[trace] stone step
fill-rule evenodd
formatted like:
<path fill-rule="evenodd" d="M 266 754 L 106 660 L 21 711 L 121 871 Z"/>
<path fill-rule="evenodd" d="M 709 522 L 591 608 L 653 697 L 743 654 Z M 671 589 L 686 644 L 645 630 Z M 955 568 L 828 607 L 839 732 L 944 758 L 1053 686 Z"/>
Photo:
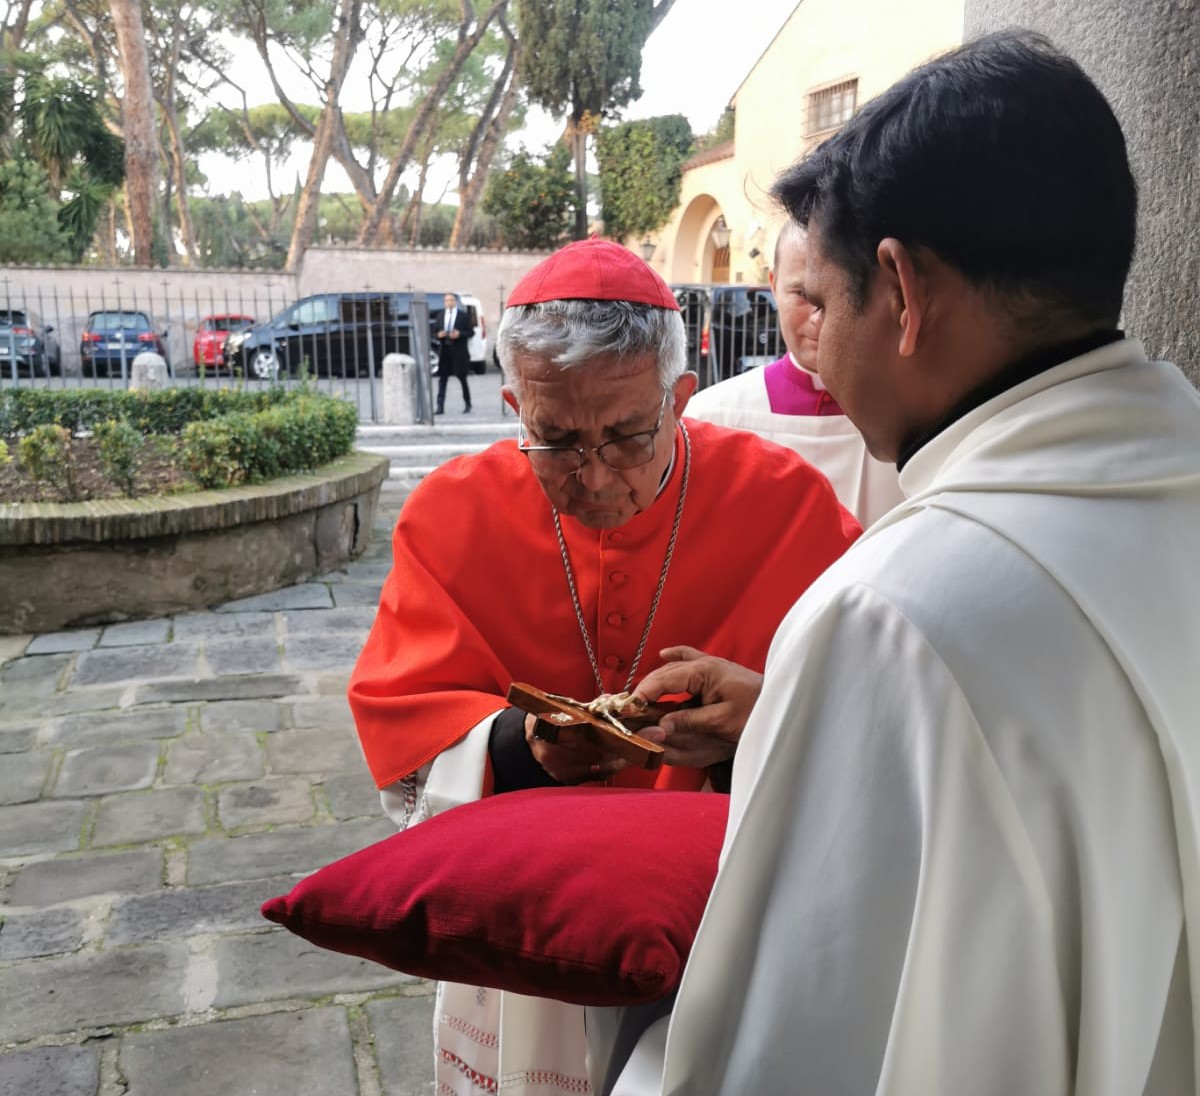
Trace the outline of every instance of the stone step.
<path fill-rule="evenodd" d="M 390 460 L 392 467 L 425 466 L 434 467 L 457 456 L 479 453 L 488 447 L 489 443 L 464 443 L 393 445 L 358 445 L 359 450 L 385 456 Z"/>
<path fill-rule="evenodd" d="M 446 424 L 359 424 L 356 437 L 363 442 L 375 442 L 387 438 L 410 440 L 431 439 L 445 437 L 483 437 L 491 440 L 516 436 L 517 428 L 515 417 L 505 422 L 457 422 Z"/>

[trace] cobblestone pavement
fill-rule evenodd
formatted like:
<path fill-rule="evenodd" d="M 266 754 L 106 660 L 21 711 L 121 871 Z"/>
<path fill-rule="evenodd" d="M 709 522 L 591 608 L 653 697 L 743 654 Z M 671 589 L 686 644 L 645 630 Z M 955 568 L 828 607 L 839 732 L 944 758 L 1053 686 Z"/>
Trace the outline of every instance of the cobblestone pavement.
<path fill-rule="evenodd" d="M 0 640 L 0 1096 L 241 1096 L 310 1093 L 316 1096 L 413 1096 L 432 1092 L 432 985 L 353 958 L 322 951 L 261 919 L 260 903 L 289 889 L 299 876 L 392 833 L 363 763 L 344 696 L 348 675 L 367 632 L 389 563 L 389 534 L 403 495 L 385 485 L 372 545 L 361 560 L 306 584 L 174 618 Z"/>

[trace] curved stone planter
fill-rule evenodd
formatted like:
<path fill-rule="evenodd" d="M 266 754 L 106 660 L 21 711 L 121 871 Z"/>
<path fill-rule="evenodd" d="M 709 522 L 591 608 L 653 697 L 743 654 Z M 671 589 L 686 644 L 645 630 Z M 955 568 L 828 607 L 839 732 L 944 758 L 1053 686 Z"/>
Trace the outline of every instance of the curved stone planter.
<path fill-rule="evenodd" d="M 381 484 L 388 474 L 388 458 L 357 451 L 310 474 L 292 476 L 253 486 L 133 499 L 110 499 L 77 503 L 29 503 L 0 505 L 0 634 L 55 631 L 64 628 L 167 615 L 261 593 L 309 579 L 358 556 L 367 547 Z"/>

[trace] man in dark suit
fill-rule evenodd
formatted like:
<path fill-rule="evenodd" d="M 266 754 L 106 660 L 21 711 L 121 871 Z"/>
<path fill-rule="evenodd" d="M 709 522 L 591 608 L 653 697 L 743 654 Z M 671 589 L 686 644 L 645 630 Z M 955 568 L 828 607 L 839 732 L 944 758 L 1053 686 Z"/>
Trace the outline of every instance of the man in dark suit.
<path fill-rule="evenodd" d="M 445 393 L 451 374 L 460 380 L 466 413 L 471 411 L 471 400 L 467 377 L 470 361 L 468 341 L 475 334 L 468 310 L 459 307 L 455 294 L 446 294 L 444 298 L 444 311 L 442 325 L 437 334 L 439 352 L 438 361 L 438 389 L 436 414 L 444 414 Z"/>

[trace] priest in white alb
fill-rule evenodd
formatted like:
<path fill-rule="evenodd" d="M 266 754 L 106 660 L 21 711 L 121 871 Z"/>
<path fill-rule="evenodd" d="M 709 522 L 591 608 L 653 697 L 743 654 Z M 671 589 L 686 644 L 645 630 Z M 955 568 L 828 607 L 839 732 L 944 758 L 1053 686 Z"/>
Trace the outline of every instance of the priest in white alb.
<path fill-rule="evenodd" d="M 817 362 L 822 379 L 878 457 L 898 463 L 906 498 L 805 592 L 777 631 L 734 763 L 730 820 L 719 873 L 670 1018 L 657 1021 L 610 1063 L 603 1092 L 676 1096 L 1183 1096 L 1197 1092 L 1200 1001 L 1200 397 L 1184 375 L 1117 328 L 1136 232 L 1136 190 L 1119 124 L 1102 94 L 1074 62 L 1034 35 L 1011 31 L 972 42 L 908 75 L 779 180 L 774 193 L 809 234 L 806 296 L 824 314 Z M 757 679 L 727 662 L 688 652 L 649 675 L 638 689 L 646 698 L 687 688 L 712 703 Z M 671 756 L 672 717 L 657 731 Z"/>

